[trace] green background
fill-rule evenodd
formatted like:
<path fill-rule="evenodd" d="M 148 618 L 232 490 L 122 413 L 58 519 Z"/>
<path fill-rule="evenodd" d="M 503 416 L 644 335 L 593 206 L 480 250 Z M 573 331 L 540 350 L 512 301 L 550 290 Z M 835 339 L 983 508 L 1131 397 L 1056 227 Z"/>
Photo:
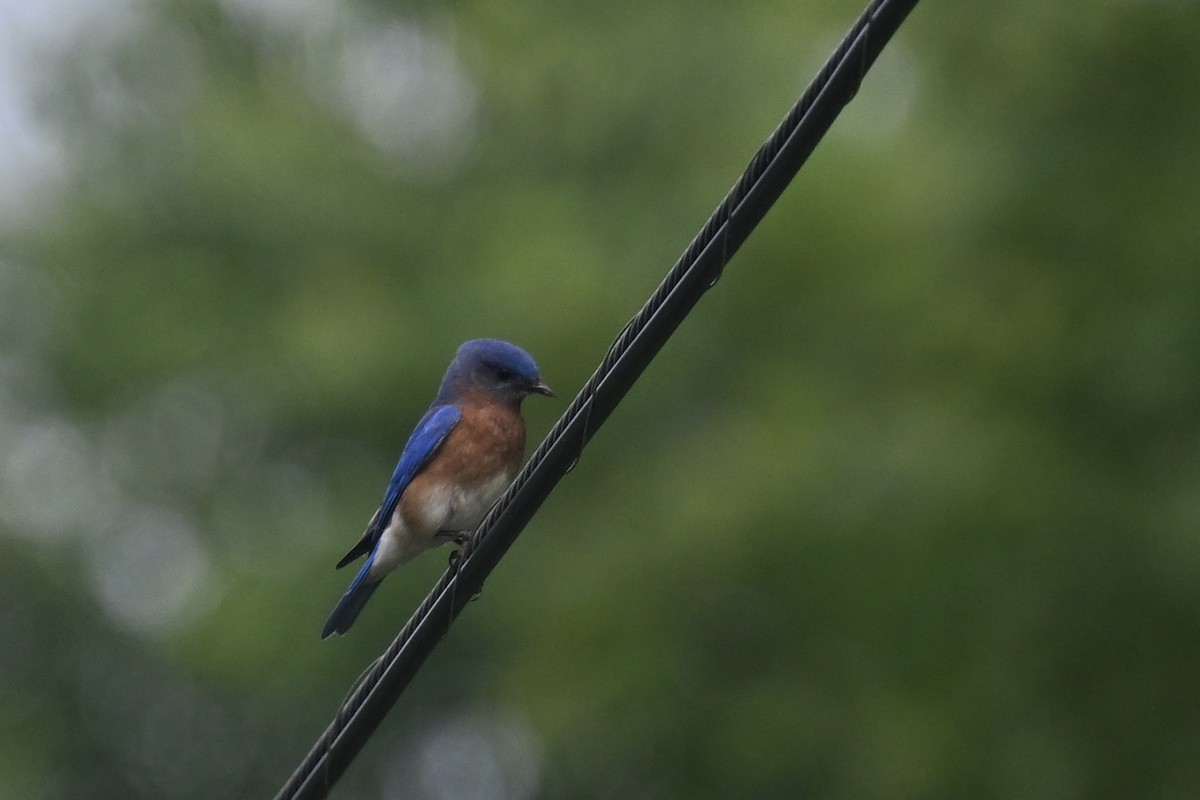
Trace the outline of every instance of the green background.
<path fill-rule="evenodd" d="M 1200 783 L 1200 5 L 1112 0 L 1082 7 L 1026 0 L 1001 4 L 925 3 L 915 11 L 802 173 L 561 484 L 334 791 L 334 798 L 1196 798 Z M 388 643 L 447 563 L 444 549 L 389 578 L 348 637 L 320 642 L 321 625 L 351 576 L 331 569 L 375 509 L 398 452 L 461 340 L 496 335 L 530 349 L 559 398 L 526 402 L 532 450 L 861 10 L 856 2 L 349 2 L 181 1 L 133 5 L 77 32 L 73 44 L 38 62 L 37 113 L 63 146 L 60 168 L 28 192 L 0 229 L 0 799 L 269 797 L 286 780 L 361 671 Z"/>

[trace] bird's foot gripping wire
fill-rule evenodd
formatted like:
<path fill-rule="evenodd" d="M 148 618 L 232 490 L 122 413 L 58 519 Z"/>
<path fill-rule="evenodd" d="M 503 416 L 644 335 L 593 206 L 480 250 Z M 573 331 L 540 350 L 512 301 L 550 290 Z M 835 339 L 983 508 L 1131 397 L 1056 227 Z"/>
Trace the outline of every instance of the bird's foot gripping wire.
<path fill-rule="evenodd" d="M 462 549 L 470 539 L 473 531 L 465 530 L 463 531 L 440 531 L 436 536 L 442 541 L 447 541 L 453 543 L 455 549 L 450 553 L 448 563 L 451 568 L 456 568 L 462 553 Z"/>

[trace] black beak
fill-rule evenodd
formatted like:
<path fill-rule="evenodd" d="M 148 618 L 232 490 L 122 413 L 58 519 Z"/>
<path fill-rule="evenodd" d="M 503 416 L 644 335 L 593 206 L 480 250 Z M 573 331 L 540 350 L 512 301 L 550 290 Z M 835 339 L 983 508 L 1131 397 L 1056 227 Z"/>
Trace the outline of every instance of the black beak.
<path fill-rule="evenodd" d="M 533 393 L 537 393 L 549 397 L 555 397 L 555 392 L 550 387 L 540 380 L 530 386 L 530 391 Z"/>

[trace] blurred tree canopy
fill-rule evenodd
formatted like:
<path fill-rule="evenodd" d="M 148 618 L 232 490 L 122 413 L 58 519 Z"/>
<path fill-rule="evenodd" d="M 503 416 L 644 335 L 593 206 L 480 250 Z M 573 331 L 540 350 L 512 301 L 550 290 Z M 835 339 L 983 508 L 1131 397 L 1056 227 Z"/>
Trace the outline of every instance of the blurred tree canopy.
<path fill-rule="evenodd" d="M 339 798 L 1194 798 L 1200 790 L 1200 156 L 1200 4 L 1119 0 L 1079 9 L 1027 0 L 994 6 L 926 4 L 916 10 L 814 158 L 529 528 L 332 795 Z M 321 643 L 317 632 L 350 576 L 331 570 L 377 504 L 393 462 L 459 341 L 478 336 L 507 337 L 532 351 L 561 400 L 527 405 L 533 441 L 546 430 L 861 9 L 858 3 L 317 2 L 105 0 L 64 44 L 41 51 L 29 79 L 62 161 L 2 224 L 0 264 L 0 798 L 270 797 L 445 565 L 441 550 L 391 578 L 349 637 Z"/>

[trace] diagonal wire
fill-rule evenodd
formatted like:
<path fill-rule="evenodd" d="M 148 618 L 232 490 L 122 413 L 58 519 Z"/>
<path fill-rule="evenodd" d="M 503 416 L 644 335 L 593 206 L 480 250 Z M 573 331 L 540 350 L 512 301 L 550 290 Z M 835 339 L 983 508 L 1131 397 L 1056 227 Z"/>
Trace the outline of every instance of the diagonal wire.
<path fill-rule="evenodd" d="M 386 651 L 362 674 L 325 731 L 277 795 L 275 800 L 314 800 L 325 798 L 467 602 L 481 591 L 483 582 L 557 483 L 577 463 L 582 450 L 699 299 L 719 279 L 726 264 L 772 206 L 860 86 L 862 78 L 918 0 L 872 0 L 796 104 L 750 162 L 745 171 L 642 308 L 621 331 L 600 364 L 510 486 L 487 515 L 453 564 L 441 577 Z"/>

